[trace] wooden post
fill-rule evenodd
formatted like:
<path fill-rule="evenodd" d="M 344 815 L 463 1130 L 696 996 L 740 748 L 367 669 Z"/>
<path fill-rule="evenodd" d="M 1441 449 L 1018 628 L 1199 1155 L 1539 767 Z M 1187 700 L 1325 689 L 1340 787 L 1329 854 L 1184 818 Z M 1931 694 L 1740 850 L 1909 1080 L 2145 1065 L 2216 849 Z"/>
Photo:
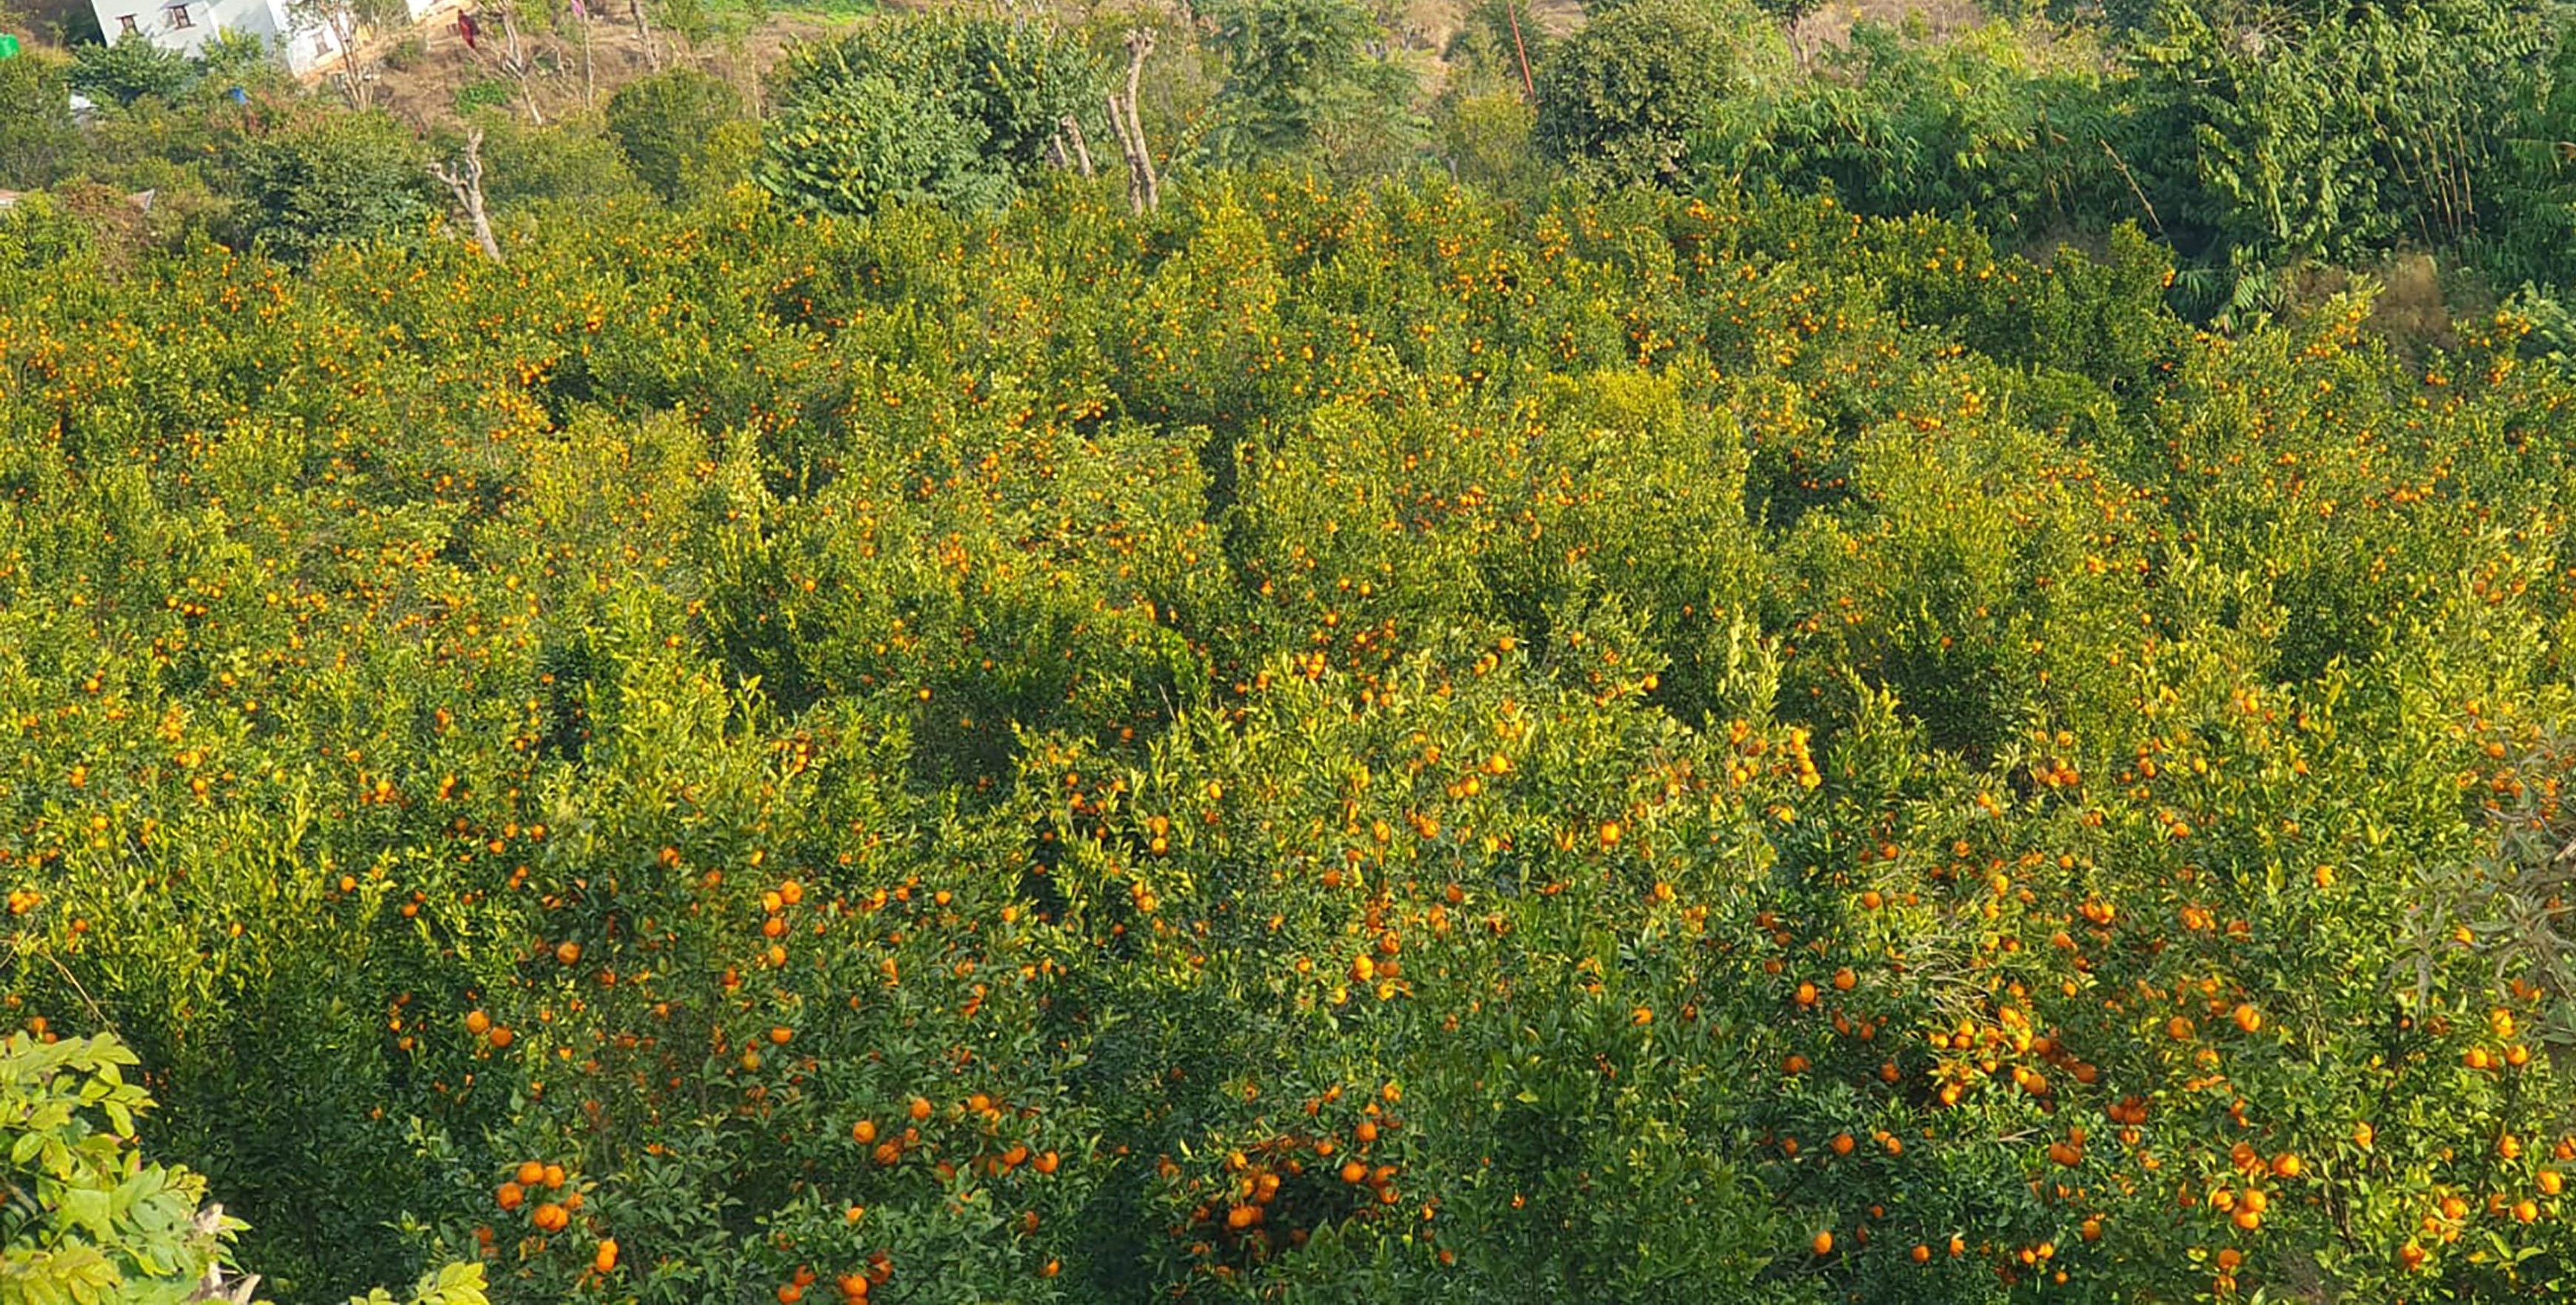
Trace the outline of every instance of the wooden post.
<path fill-rule="evenodd" d="M 1526 94 L 1533 102 L 1535 98 L 1534 84 L 1517 15 L 1520 0 L 1506 0 L 1507 15 L 1513 37 L 1520 70 L 1523 74 Z"/>

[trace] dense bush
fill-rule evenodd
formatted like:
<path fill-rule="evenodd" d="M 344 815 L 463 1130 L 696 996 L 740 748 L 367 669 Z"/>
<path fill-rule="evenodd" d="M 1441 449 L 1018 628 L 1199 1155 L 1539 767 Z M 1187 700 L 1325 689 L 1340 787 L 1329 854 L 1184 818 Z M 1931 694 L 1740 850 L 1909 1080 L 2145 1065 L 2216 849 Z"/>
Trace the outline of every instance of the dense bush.
<path fill-rule="evenodd" d="M 866 24 L 833 41 L 797 48 L 776 75 L 777 97 L 753 178 L 795 207 L 847 216 L 863 216 L 889 204 L 933 200 L 970 210 L 998 208 L 1038 174 L 1065 117 L 1094 124 L 1093 137 L 1102 139 L 1099 70 L 1087 51 L 1063 36 L 1002 18 L 941 16 L 914 22 Z"/>
<path fill-rule="evenodd" d="M 1691 170 L 1737 185 L 1770 184 L 1794 191 L 1830 193 L 1859 212 L 1886 217 L 1925 212 L 1977 219 L 2000 236 L 2025 239 L 2100 228 L 2118 220 L 2154 221 L 2122 175 L 2121 149 L 2133 150 L 2121 102 L 2107 87 L 2098 49 L 2073 38 L 2040 44 L 2027 32 L 1996 23 L 1939 43 L 1916 39 L 1885 25 L 1864 22 L 1852 30 L 1849 43 L 1820 55 L 1812 78 L 1776 83 L 1770 94 L 1737 98 L 1693 133 Z"/>
<path fill-rule="evenodd" d="M 129 35 L 110 43 L 80 46 L 75 52 L 69 79 L 71 86 L 102 101 L 126 104 L 147 96 L 168 100 L 175 98 L 195 80 L 196 68 L 186 56 L 164 48 L 139 35 Z"/>
<path fill-rule="evenodd" d="M 1241 166 L 1290 157 L 1347 173 L 1382 172 L 1402 168 L 1416 142 L 1409 110 L 1415 80 L 1411 69 L 1371 47 L 1384 44 L 1385 35 L 1372 9 L 1360 0 L 1226 0 L 1212 9 L 1217 24 L 1212 43 L 1225 59 L 1225 73 L 1202 149 L 1211 162 Z"/>
<path fill-rule="evenodd" d="M 1550 155 L 1583 174 L 1604 180 L 1684 187 L 1692 180 L 1682 166 L 1691 134 L 1758 94 L 1787 71 L 1788 50 L 1777 29 L 1741 0 L 1625 0 L 1601 11 L 1579 33 L 1557 45 L 1539 72 L 1537 140 Z"/>
<path fill-rule="evenodd" d="M 1570 199 L 1521 215 L 1450 186 L 1355 189 L 1274 174 L 1193 184 L 1152 217 L 1068 187 L 988 218 L 893 207 L 858 225 L 784 211 L 740 190 L 686 216 L 629 207 L 528 225 L 501 269 L 460 243 L 298 246 L 301 267 L 205 245 L 118 275 L 70 247 L 0 290 L 0 671 L 14 774 L 0 826 L 12 1013 L 32 1031 L 114 1028 L 165 1105 L 155 1137 L 251 1222 L 238 1257 L 297 1303 L 479 1257 L 495 1300 L 1495 1299 L 2130 1300 L 2323 1290 L 2358 1299 L 2547 1300 L 2567 1289 L 2570 1005 L 2556 945 L 2576 551 L 2566 539 L 2571 383 L 2502 315 L 2406 366 L 2364 334 L 2365 299 L 2230 337 L 2196 331 L 2161 305 L 2171 263 L 2138 233 L 2033 264 L 1958 222 L 1860 217 L 1826 200 Z"/>
<path fill-rule="evenodd" d="M 243 1225 L 205 1202 L 205 1179 L 187 1169 L 146 1162 L 137 1148 L 136 1121 L 156 1104 L 143 1088 L 125 1079 L 138 1058 L 111 1035 L 65 1039 L 48 1032 L 39 1018 L 0 1044 L 0 1151 L 5 1151 L 10 1204 L 0 1259 L 0 1293 L 17 1302 L 113 1301 L 149 1305 L 208 1299 L 247 1300 L 258 1279 L 230 1272 L 228 1246 Z M 422 1278 L 411 1305 L 485 1305 L 483 1265 L 469 1262 L 445 1265 Z M 378 1288 L 350 1305 L 392 1305 L 393 1297 Z"/>
<path fill-rule="evenodd" d="M 2511 231 L 2527 214 L 2497 208 L 2496 197 L 2531 160 L 2530 143 L 2512 139 L 2553 96 L 2553 53 L 2568 37 L 2548 6 L 2437 3 L 2330 8 L 2293 26 L 2254 19 L 2213 23 L 2183 4 L 2161 6 L 2157 33 L 2139 43 L 2135 60 L 2143 142 L 2168 145 L 2146 172 L 2173 241 L 2189 255 L 2242 269 L 2308 257 L 2347 260 L 2396 246 L 2448 248 L 2482 230 L 2527 250 L 2564 223 L 2524 234 Z"/>
<path fill-rule="evenodd" d="M 621 86 L 606 106 L 606 125 L 636 175 L 667 202 L 677 203 L 721 187 L 708 185 L 726 143 L 744 116 L 740 95 L 722 79 L 684 68 Z"/>
<path fill-rule="evenodd" d="M 712 78 L 670 72 L 543 130 L 477 111 L 506 268 L 437 226 L 447 134 L 290 98 L 141 95 L 75 130 L 56 59 L 0 61 L 0 162 L 45 183 L 0 222 L 0 931 L 0 1146 L 19 1169 L 0 1268 L 171 1296 L 235 1260 L 291 1305 L 417 1280 L 424 1300 L 552 1302 L 1343 1300 L 1893 1301 L 2550 1300 L 2574 1287 L 2576 973 L 2566 957 L 2576 632 L 2576 333 L 2564 304 L 2570 49 L 2539 7 L 2115 6 L 2103 36 L 1999 24 L 1940 43 L 1881 27 L 1795 61 L 1770 4 L 1627 0 L 1537 56 L 1532 104 L 1495 7 L 1479 8 L 1434 105 L 1365 5 L 1253 0 L 1159 26 L 1141 112 L 1170 189 L 1147 215 L 1052 163 L 1073 118 L 1111 171 L 1101 58 L 1127 30 L 956 16 L 862 24 L 790 59 L 764 125 Z M 2532 282 L 2506 304 L 2384 343 L 2370 281 L 2282 271 L 2422 244 Z M 151 1168 L 119 1115 L 157 1097 Z"/>
<path fill-rule="evenodd" d="M 80 154 L 81 140 L 70 114 L 66 61 L 38 50 L 0 63 L 0 188 L 31 189 L 46 186 L 69 171 Z"/>
<path fill-rule="evenodd" d="M 231 236 L 242 244 L 258 244 L 288 262 L 304 262 L 337 245 L 412 236 L 437 203 L 435 184 L 424 170 L 427 151 L 413 134 L 383 114 L 302 111 L 235 141 L 223 175 L 224 186 L 238 201 L 231 215 Z"/>

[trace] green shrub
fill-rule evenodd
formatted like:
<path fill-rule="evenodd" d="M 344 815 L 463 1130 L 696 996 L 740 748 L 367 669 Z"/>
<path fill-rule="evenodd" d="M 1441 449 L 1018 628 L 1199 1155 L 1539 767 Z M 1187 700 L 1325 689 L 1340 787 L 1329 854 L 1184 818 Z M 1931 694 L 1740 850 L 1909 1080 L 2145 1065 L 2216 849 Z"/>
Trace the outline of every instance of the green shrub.
<path fill-rule="evenodd" d="M 1727 106 L 1784 74 L 1789 54 L 1777 30 L 1749 5 L 1729 0 L 1631 0 L 1606 10 L 1555 49 L 1539 72 L 1537 142 L 1549 155 L 1583 175 L 1607 181 L 1685 186 L 1683 160 L 1690 135 Z"/>
<path fill-rule="evenodd" d="M 1349 173 L 1388 172 L 1420 135 L 1408 104 L 1414 88 L 1411 72 L 1391 58 L 1371 54 L 1367 46 L 1384 35 L 1375 14 L 1359 0 L 1231 0 L 1213 11 L 1218 26 L 1212 43 L 1225 57 L 1226 71 L 1201 148 L 1210 161 L 1241 166 L 1283 158 L 1302 158 Z"/>
<path fill-rule="evenodd" d="M 1000 19 L 944 17 L 913 22 L 865 24 L 832 42 L 798 48 L 778 74 L 777 103 L 770 116 L 753 180 L 794 207 L 848 215 L 868 215 L 891 203 L 931 201 L 975 211 L 1003 205 L 1045 167 L 1047 147 L 1067 115 L 1095 124 L 1091 139 L 1108 139 L 1097 127 L 1098 70 L 1087 54 L 1064 38 Z"/>
<path fill-rule="evenodd" d="M 161 47 L 142 35 L 126 34 L 111 43 L 81 46 L 75 51 L 68 79 L 71 89 L 124 106 L 146 97 L 172 101 L 196 81 L 197 69 L 187 56 Z"/>
<path fill-rule="evenodd" d="M 695 70 L 679 69 L 622 86 L 606 106 L 606 125 L 637 177 L 668 203 L 679 203 L 705 192 L 732 125 L 743 119 L 743 105 L 731 84 Z"/>
<path fill-rule="evenodd" d="M 258 1279 L 227 1281 L 232 1239 L 244 1226 L 207 1201 L 206 1181 L 186 1169 L 144 1161 L 135 1122 L 155 1104 L 141 1086 L 126 1081 L 125 1071 L 140 1063 L 112 1034 L 66 1039 L 18 1031 L 0 1045 L 0 1150 L 6 1150 L 12 1206 L 5 1245 L 0 1245 L 0 1295 L 27 1302 L 112 1300 L 142 1305 L 209 1299 L 204 1291 L 244 1291 Z M 425 1277 L 409 1299 L 411 1305 L 484 1305 L 482 1265 L 452 1264 Z M 351 1305 L 392 1305 L 395 1298 L 379 1289 Z"/>
<path fill-rule="evenodd" d="M 395 238 L 416 230 L 438 202 L 424 168 L 425 150 L 412 134 L 381 114 L 322 113 L 296 115 L 281 127 L 243 139 L 233 148 L 226 185 L 241 201 L 233 216 L 233 233 L 241 242 L 261 244 L 288 261 L 306 262 L 331 246 Z"/>

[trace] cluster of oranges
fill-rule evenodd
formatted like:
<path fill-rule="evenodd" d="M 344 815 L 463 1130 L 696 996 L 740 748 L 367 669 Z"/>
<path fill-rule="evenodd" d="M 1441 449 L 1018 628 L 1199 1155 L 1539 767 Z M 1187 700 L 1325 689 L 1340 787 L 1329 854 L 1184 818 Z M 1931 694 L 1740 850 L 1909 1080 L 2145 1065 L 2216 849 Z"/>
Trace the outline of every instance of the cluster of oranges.
<path fill-rule="evenodd" d="M 493 1200 L 504 1213 L 515 1213 L 525 1207 L 530 1226 L 540 1233 L 551 1235 L 565 1231 L 584 1204 L 584 1194 L 577 1189 L 566 1192 L 567 1174 L 560 1165 L 526 1161 L 517 1166 L 511 1176 L 494 1189 Z"/>

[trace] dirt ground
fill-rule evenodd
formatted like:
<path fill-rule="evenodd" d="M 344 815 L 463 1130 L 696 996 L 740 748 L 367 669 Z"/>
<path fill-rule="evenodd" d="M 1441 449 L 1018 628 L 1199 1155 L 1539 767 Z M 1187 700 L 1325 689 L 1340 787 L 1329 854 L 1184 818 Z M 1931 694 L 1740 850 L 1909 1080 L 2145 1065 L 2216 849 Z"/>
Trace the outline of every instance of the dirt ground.
<path fill-rule="evenodd" d="M 1902 24 L 1909 15 L 1919 16 L 1929 34 L 1937 38 L 1982 24 L 1986 17 L 1972 0 L 1830 0 L 1802 22 L 1797 35 L 1812 49 L 1819 43 L 1843 44 L 1852 28 L 1865 19 L 1895 25 Z"/>
<path fill-rule="evenodd" d="M 648 58 L 644 39 L 630 20 L 624 0 L 587 0 L 595 17 L 585 22 L 566 15 L 551 34 L 522 33 L 533 72 L 528 82 L 538 111 L 551 120 L 600 105 L 619 87 L 660 67 L 693 66 L 731 80 L 752 104 L 758 102 L 760 77 L 792 42 L 818 37 L 854 20 L 808 12 L 777 12 L 744 33 L 691 44 L 672 31 L 653 32 L 654 58 Z M 507 79 L 497 52 L 498 33 L 480 39 L 481 50 L 469 50 L 455 28 L 455 9 L 448 9 L 417 29 L 424 47 L 375 69 L 374 99 L 399 117 L 426 125 L 454 120 L 458 93 L 478 83 Z M 1936 37 L 1984 21 L 1973 0 L 1830 0 L 1801 24 L 1796 39 L 1807 51 L 1844 41 L 1853 25 L 1867 18 L 1894 23 L 1916 13 Z M 1398 36 L 1407 47 L 1436 56 L 1458 31 L 1471 0 L 1411 0 Z M 1578 29 L 1584 20 L 1581 0 L 1530 0 L 1528 14 L 1536 26 L 1559 37 Z M 376 42 L 370 49 L 379 56 L 404 42 L 400 35 Z M 932 7 L 942 0 L 896 0 L 892 8 Z"/>
<path fill-rule="evenodd" d="M 757 103 L 760 78 L 791 43 L 825 34 L 847 20 L 810 13 L 777 13 L 746 32 L 693 43 L 676 32 L 655 28 L 650 55 L 622 0 L 591 0 L 592 20 L 565 17 L 551 34 L 522 33 L 530 96 L 548 122 L 603 105 L 618 88 L 659 68 L 694 67 L 732 81 L 750 103 Z M 459 92 L 491 80 L 516 85 L 505 69 L 502 34 L 487 28 L 474 49 L 467 48 L 449 9 L 408 35 L 421 38 L 422 48 L 395 54 L 392 63 L 378 63 L 373 78 L 373 99 L 399 119 L 431 125 L 454 120 Z M 368 47 L 379 58 L 405 44 L 399 35 Z"/>

